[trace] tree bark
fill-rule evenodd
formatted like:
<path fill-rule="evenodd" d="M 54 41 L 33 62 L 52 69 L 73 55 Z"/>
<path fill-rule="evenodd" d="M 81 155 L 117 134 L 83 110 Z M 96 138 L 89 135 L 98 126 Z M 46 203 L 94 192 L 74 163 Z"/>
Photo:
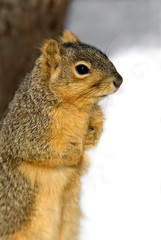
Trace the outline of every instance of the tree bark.
<path fill-rule="evenodd" d="M 0 116 L 4 111 L 8 104 L 8 103 L 12 98 L 19 82 L 22 80 L 26 73 L 30 70 L 33 65 L 34 60 L 35 60 L 39 53 L 39 49 L 42 44 L 44 39 L 49 38 L 56 38 L 62 33 L 65 14 L 69 0 L 4 0 L 0 0 Z"/>

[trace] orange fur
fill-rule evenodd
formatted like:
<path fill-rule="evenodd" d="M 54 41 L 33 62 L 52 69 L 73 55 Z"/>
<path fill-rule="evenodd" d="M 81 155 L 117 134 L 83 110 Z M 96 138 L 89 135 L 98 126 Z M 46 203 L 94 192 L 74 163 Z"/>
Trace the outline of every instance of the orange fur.
<path fill-rule="evenodd" d="M 61 40 L 63 43 L 68 42 L 80 42 L 80 41 L 76 35 L 68 30 L 65 30 L 62 37 L 61 36 Z"/>
<path fill-rule="evenodd" d="M 67 168 L 63 167 L 59 169 L 55 169 L 46 167 L 38 167 L 34 165 L 26 163 L 21 164 L 20 171 L 31 181 L 32 185 L 36 185 L 38 189 L 36 201 L 36 210 L 33 218 L 31 223 L 22 231 L 17 232 L 11 239 L 14 240 L 38 240 L 69 240 L 79 232 L 78 221 L 81 214 L 78 205 L 80 189 L 80 174 L 86 169 L 88 162 L 87 157 L 84 155 L 82 163 L 76 168 Z"/>

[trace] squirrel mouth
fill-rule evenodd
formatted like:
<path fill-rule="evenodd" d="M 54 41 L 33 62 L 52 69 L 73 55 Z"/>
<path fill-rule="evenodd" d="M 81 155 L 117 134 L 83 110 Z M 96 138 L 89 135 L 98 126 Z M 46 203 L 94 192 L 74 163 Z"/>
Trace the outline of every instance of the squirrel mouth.
<path fill-rule="evenodd" d="M 107 95 L 108 94 L 104 94 L 99 96 L 101 98 L 105 98 Z"/>

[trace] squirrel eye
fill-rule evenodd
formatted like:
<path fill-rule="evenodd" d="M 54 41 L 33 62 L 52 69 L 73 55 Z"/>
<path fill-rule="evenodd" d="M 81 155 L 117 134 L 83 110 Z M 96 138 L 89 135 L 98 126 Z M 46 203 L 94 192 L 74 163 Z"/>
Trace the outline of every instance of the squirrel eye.
<path fill-rule="evenodd" d="M 82 64 L 80 64 L 76 66 L 76 70 L 78 74 L 83 75 L 87 74 L 91 71 L 89 69 L 86 65 Z"/>

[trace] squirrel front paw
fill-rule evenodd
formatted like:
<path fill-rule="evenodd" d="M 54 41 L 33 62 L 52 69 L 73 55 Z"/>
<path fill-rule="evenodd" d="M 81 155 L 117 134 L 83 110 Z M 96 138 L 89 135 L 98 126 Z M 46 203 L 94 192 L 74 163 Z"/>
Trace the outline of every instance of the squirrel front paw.
<path fill-rule="evenodd" d="M 88 131 L 86 135 L 84 145 L 85 149 L 92 148 L 96 146 L 98 142 L 102 132 L 103 128 L 103 123 L 104 117 L 101 108 L 96 103 L 93 107 L 91 114 L 91 116 Z"/>
<path fill-rule="evenodd" d="M 96 146 L 98 142 L 102 132 L 102 128 L 94 127 L 90 127 L 86 136 L 84 145 L 85 147 L 85 149 L 92 148 Z"/>

